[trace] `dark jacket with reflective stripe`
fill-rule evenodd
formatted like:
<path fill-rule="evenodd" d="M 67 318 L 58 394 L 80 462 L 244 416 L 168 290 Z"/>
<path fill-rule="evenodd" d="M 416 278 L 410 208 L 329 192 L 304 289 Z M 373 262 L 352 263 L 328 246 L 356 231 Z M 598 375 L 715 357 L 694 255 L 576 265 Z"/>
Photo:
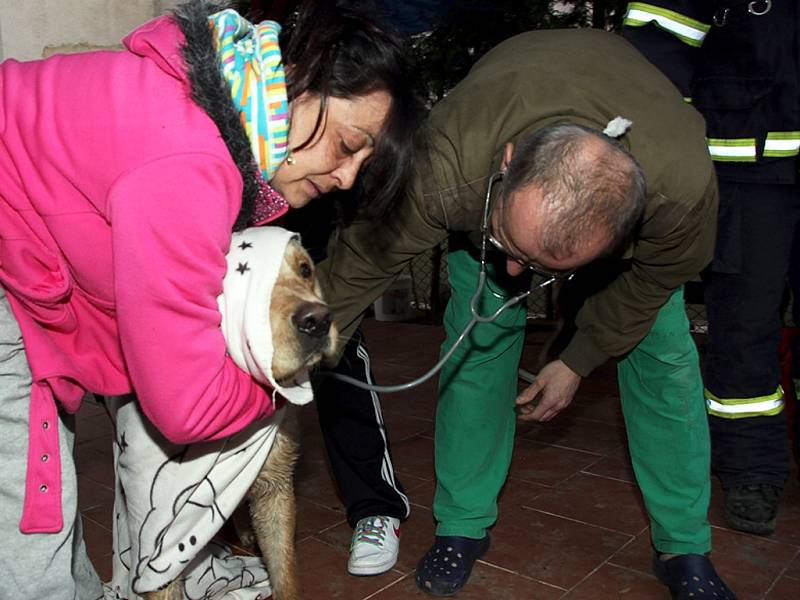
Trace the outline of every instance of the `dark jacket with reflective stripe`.
<path fill-rule="evenodd" d="M 798 36 L 800 10 L 795 0 L 650 0 L 629 3 L 623 34 L 671 79 L 681 91 L 706 118 L 710 150 L 720 178 L 730 181 L 772 183 L 795 183 L 797 175 L 797 158 L 800 145 L 800 40 Z M 691 34 L 703 31 L 704 35 L 695 37 Z"/>
<path fill-rule="evenodd" d="M 413 257 L 437 245 L 452 232 L 465 232 L 473 242 L 478 241 L 488 176 L 499 168 L 504 145 L 556 121 L 571 121 L 602 131 L 610 120 L 620 115 L 633 121 L 632 128 L 622 139 L 644 169 L 649 193 L 642 224 L 624 260 L 615 261 L 619 274 L 605 287 L 588 298 L 577 315 L 577 331 L 560 358 L 577 373 L 585 375 L 608 358 L 621 356 L 630 351 L 647 334 L 658 312 L 676 288 L 697 275 L 710 260 L 714 244 L 717 206 L 716 177 L 705 144 L 703 118 L 685 102 L 667 78 L 619 35 L 598 30 L 576 29 L 528 32 L 505 41 L 482 57 L 464 80 L 433 108 L 428 123 L 432 150 L 418 161 L 412 191 L 392 217 L 381 223 L 359 221 L 344 231 L 330 249 L 318 272 L 341 332 L 351 334 L 361 314 Z M 593 264 L 586 269 L 596 274 L 602 267 Z"/>

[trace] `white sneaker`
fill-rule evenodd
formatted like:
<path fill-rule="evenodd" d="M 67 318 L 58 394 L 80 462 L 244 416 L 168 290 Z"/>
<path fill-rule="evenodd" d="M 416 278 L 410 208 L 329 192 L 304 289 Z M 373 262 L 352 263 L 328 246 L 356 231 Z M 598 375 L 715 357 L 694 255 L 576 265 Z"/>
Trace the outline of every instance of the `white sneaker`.
<path fill-rule="evenodd" d="M 376 575 L 386 572 L 396 564 L 399 550 L 400 523 L 398 519 L 384 516 L 372 516 L 360 520 L 355 527 L 351 543 L 348 565 L 348 572 L 353 575 L 365 576 Z"/>

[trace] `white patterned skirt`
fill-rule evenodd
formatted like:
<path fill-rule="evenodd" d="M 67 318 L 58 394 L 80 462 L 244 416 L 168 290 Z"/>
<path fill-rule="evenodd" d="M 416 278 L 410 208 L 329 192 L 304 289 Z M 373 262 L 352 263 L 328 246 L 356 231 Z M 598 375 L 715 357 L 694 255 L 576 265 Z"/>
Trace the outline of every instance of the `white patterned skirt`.
<path fill-rule="evenodd" d="M 284 414 L 284 409 L 223 440 L 185 445 L 174 445 L 161 435 L 143 414 L 134 395 L 109 398 L 105 401 L 115 425 L 114 457 L 115 473 L 115 492 L 113 534 L 113 577 L 106 587 L 106 598 L 132 600 L 139 598 L 141 593 L 160 589 L 179 577 L 184 583 L 184 597 L 188 600 L 254 600 L 268 598 L 271 592 L 267 571 L 259 557 L 233 555 L 229 547 L 212 540 L 244 497 L 266 459 Z"/>

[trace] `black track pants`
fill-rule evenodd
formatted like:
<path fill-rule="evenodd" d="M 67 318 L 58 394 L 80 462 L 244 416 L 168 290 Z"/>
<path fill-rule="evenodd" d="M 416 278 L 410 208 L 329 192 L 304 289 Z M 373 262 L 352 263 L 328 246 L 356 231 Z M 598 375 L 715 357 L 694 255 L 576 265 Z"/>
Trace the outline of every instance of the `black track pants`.
<path fill-rule="evenodd" d="M 323 375 L 315 384 L 315 398 L 320 424 L 335 480 L 346 507 L 348 521 L 352 527 L 363 517 L 379 515 L 394 517 L 402 520 L 408 517 L 410 508 L 408 500 L 394 472 L 378 394 Z M 341 360 L 334 371 L 372 384 L 369 356 L 360 328 L 348 342 Z"/>

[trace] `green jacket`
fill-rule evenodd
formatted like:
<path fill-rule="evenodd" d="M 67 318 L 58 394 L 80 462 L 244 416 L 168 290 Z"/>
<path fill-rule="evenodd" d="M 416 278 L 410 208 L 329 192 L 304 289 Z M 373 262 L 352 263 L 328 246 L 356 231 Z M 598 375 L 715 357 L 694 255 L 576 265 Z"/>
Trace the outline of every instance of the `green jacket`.
<path fill-rule="evenodd" d="M 477 244 L 488 177 L 499 168 L 504 144 L 555 121 L 571 121 L 601 130 L 618 115 L 634 121 L 631 129 L 622 139 L 643 167 L 649 191 L 644 217 L 633 243 L 624 254 L 625 267 L 613 281 L 585 301 L 576 317 L 577 331 L 560 358 L 582 377 L 609 358 L 622 356 L 633 348 L 647 333 L 661 306 L 677 288 L 698 274 L 712 257 L 717 209 L 717 192 L 713 166 L 705 143 L 703 119 L 660 72 L 620 36 L 596 29 L 534 31 L 516 36 L 493 48 L 474 66 L 469 75 L 432 109 L 428 122 L 430 148 L 418 164 L 411 192 L 392 217 L 383 223 L 358 222 L 343 231 L 330 245 L 328 258 L 320 267 L 321 282 L 343 336 L 351 334 L 361 315 L 412 258 L 440 243 L 451 232 L 466 232 Z"/>

